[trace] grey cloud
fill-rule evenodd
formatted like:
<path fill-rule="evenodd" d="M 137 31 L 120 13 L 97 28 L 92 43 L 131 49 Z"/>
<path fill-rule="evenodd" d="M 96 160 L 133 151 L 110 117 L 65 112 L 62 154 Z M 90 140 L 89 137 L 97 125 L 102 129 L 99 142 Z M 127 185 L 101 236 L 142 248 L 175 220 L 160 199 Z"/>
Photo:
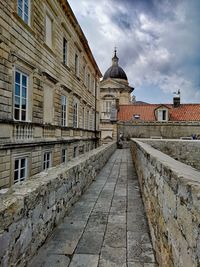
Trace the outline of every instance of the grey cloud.
<path fill-rule="evenodd" d="M 112 17 L 112 21 L 117 24 L 119 28 L 126 30 L 130 30 L 131 29 L 131 25 L 129 15 L 128 13 L 125 14 L 121 12 L 117 12 L 119 13 L 113 15 Z"/>
<path fill-rule="evenodd" d="M 119 62 L 126 72 L 128 76 L 130 84 L 136 86 L 135 93 L 140 90 L 140 86 L 154 86 L 159 88 L 165 92 L 170 92 L 180 86 L 182 87 L 184 100 L 191 101 L 192 97 L 196 97 L 196 101 L 200 99 L 200 56 L 199 52 L 200 48 L 199 28 L 200 22 L 200 0 L 194 0 L 191 1 L 185 0 L 102 0 L 94 4 L 93 0 L 70 0 L 72 5 L 76 7 L 79 12 L 77 13 L 81 25 L 87 25 L 83 30 L 89 38 L 89 42 L 99 65 L 103 72 L 110 66 L 114 45 L 118 47 Z M 83 6 L 90 8 L 90 13 L 83 14 L 82 10 Z M 94 7 L 99 11 L 98 16 L 92 15 Z M 91 21 L 91 26 L 84 21 Z M 140 19 L 143 15 L 143 20 Z"/>

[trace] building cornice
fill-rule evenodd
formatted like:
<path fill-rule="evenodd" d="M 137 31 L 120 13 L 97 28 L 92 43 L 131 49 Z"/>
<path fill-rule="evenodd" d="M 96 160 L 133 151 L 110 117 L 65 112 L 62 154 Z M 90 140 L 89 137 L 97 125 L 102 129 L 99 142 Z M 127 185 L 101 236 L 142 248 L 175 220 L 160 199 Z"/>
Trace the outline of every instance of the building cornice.
<path fill-rule="evenodd" d="M 59 1 L 69 20 L 71 24 L 74 28 L 79 37 L 80 40 L 87 53 L 90 60 L 97 73 L 99 77 L 102 77 L 102 74 L 95 60 L 90 48 L 87 40 L 76 18 L 67 0 L 59 0 Z"/>

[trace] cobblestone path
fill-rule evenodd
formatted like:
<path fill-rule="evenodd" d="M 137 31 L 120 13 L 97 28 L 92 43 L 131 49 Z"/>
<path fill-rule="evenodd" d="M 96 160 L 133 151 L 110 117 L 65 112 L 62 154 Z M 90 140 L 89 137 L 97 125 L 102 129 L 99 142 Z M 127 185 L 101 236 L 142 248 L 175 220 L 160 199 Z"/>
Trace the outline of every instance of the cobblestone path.
<path fill-rule="evenodd" d="M 42 266 L 49 267 L 120 267 L 155 267 L 153 250 L 149 236 L 147 223 L 139 189 L 138 181 L 132 161 L 129 149 L 122 149 L 115 152 L 90 187 L 81 198 L 74 206 L 68 216 L 65 217 L 63 221 L 56 229 L 29 265 L 29 267 L 38 267 Z"/>

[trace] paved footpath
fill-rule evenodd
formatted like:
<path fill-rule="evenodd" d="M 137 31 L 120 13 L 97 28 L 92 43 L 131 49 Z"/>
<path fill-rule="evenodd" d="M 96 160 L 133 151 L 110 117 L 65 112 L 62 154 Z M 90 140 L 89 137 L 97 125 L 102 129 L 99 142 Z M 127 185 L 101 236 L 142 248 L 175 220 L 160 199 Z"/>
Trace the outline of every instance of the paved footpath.
<path fill-rule="evenodd" d="M 55 230 L 51 236 L 46 242 L 32 261 L 28 266 L 31 267 L 119 267 L 156 267 L 153 250 L 149 236 L 147 223 L 136 174 L 132 161 L 129 149 L 118 149 L 111 157 L 96 179 L 85 193 L 75 205 L 70 213 L 65 217 L 63 221 Z"/>

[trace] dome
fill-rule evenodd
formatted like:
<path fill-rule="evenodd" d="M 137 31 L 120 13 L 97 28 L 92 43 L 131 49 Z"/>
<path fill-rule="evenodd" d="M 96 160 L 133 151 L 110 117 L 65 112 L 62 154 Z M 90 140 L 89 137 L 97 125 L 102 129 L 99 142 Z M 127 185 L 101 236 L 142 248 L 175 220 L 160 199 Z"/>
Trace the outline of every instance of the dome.
<path fill-rule="evenodd" d="M 112 57 L 112 65 L 105 73 L 103 77 L 103 80 L 110 79 L 108 78 L 116 79 L 120 79 L 127 80 L 127 77 L 125 72 L 124 71 L 118 64 L 119 59 L 118 58 L 116 55 L 116 49 L 115 52 L 113 59 Z"/>

